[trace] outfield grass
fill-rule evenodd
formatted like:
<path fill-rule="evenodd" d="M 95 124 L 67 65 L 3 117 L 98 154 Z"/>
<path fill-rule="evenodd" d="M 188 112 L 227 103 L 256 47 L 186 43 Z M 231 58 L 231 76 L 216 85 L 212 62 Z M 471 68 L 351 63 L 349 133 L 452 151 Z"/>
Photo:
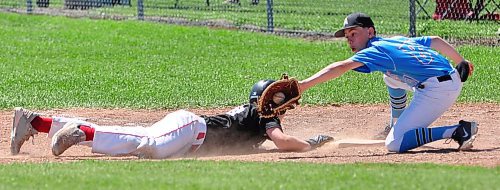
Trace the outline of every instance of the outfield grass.
<path fill-rule="evenodd" d="M 201 27 L 181 27 L 148 22 L 71 19 L 62 17 L 30 16 L 0 13 L 0 109 L 11 109 L 16 106 L 45 109 L 71 107 L 167 108 L 190 107 L 214 107 L 236 105 L 247 101 L 249 88 L 259 79 L 278 78 L 283 71 L 301 79 L 313 74 L 332 61 L 344 59 L 351 55 L 344 42 L 311 42 L 299 39 L 292 39 L 257 33 L 209 29 Z M 338 165 L 283 162 L 275 163 L 249 163 L 182 160 L 184 161 L 86 161 L 67 163 L 18 163 L 0 166 L 0 189 L 266 189 L 494 189 L 499 186 L 500 167 L 490 168 L 425 164 L 356 164 Z M 366 75 L 350 72 L 338 80 L 319 85 L 306 93 L 303 99 L 306 104 L 356 103 L 375 103 L 386 102 L 387 97 L 380 74 Z M 468 58 L 476 63 L 476 73 L 466 85 L 460 102 L 499 102 L 498 74 L 500 70 L 498 64 L 500 48 L 469 46 L 463 46 L 458 49 Z"/>
<path fill-rule="evenodd" d="M 11 164 L 0 167 L 0 189 L 147 189 L 316 189 L 412 189 L 479 189 L 483 190 L 494 189 L 500 186 L 500 167 L 490 168 L 459 166 L 448 166 L 432 164 L 342 164 L 338 165 L 285 162 L 278 162 L 274 163 L 211 161 L 181 160 L 183 161 L 84 161 L 69 163 L 44 163 L 40 164 L 28 163 Z"/>
<path fill-rule="evenodd" d="M 0 13 L 0 72 L 0 108 L 9 109 L 15 106 L 24 106 L 32 108 L 92 107 L 168 108 L 191 107 L 216 107 L 237 105 L 247 101 L 249 88 L 258 80 L 269 78 L 278 78 L 284 71 L 300 79 L 310 76 L 333 61 L 348 58 L 351 54 L 344 42 L 312 42 L 299 39 L 292 39 L 257 33 L 210 29 L 202 27 L 185 27 L 146 22 L 75 19 L 60 17 L 34 16 Z M 386 102 L 387 96 L 380 72 L 368 75 L 351 72 L 336 80 L 320 85 L 306 92 L 302 102 L 309 104 L 354 103 L 375 103 Z M 500 102 L 499 89 L 494 85 L 500 83 L 497 76 L 500 70 L 499 63 L 500 48 L 473 46 L 463 46 L 458 49 L 464 56 L 476 63 L 476 74 L 466 84 L 460 102 Z"/>

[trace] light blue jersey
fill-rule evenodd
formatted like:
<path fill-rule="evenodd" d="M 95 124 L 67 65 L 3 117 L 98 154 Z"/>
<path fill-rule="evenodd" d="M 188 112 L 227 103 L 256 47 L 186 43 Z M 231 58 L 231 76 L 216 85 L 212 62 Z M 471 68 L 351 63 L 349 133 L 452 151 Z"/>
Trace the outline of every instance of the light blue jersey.
<path fill-rule="evenodd" d="M 446 58 L 430 48 L 431 42 L 431 37 L 424 37 L 410 38 L 400 36 L 387 38 L 376 37 L 369 40 L 366 48 L 358 52 L 349 59 L 358 62 L 363 63 L 364 65 L 353 70 L 360 72 L 367 73 L 379 71 L 396 80 L 401 81 L 413 87 L 426 80 L 431 77 L 435 77 L 452 74 L 455 70 Z"/>

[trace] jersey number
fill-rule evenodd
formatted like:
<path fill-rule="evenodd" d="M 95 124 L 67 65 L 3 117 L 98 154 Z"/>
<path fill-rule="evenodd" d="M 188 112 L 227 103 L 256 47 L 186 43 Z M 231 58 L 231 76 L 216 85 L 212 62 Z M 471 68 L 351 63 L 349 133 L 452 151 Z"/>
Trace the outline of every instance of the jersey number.
<path fill-rule="evenodd" d="M 411 55 L 413 57 L 420 63 L 424 65 L 427 65 L 432 63 L 434 59 L 431 52 L 427 51 L 426 51 L 421 47 L 416 47 L 412 44 L 415 44 L 409 39 L 405 41 L 397 48 L 400 50 Z"/>

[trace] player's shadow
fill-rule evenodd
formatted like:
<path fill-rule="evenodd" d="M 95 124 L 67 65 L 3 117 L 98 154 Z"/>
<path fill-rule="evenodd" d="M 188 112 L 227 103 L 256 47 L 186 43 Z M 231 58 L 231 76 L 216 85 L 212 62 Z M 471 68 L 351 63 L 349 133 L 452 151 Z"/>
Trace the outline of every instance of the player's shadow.
<path fill-rule="evenodd" d="M 54 159 L 59 160 L 75 161 L 88 160 L 130 160 L 139 159 L 138 157 L 134 156 L 127 155 L 119 156 L 113 156 L 102 154 L 95 154 L 91 155 L 86 155 L 78 156 L 74 155 L 64 156 L 58 156 Z"/>
<path fill-rule="evenodd" d="M 419 150 L 413 150 L 402 153 L 387 153 L 390 154 L 420 154 L 424 153 L 431 154 L 443 154 L 460 152 L 456 149 L 452 148 L 445 148 L 447 149 L 440 148 L 436 148 L 428 146 L 426 146 L 424 147 L 429 149 Z M 499 151 L 500 149 L 500 147 L 496 147 L 492 148 L 480 149 L 473 148 L 475 149 L 460 151 L 463 152 L 488 152 Z"/>
<path fill-rule="evenodd" d="M 283 157 L 279 157 L 279 159 L 288 160 L 305 159 L 309 158 L 311 159 L 315 159 L 332 158 L 340 158 L 361 157 L 380 157 L 385 156 L 388 154 L 386 153 L 382 153 L 378 154 L 362 155 L 331 155 L 313 156 L 295 156 Z"/>
<path fill-rule="evenodd" d="M 277 153 L 281 151 L 275 150 L 265 150 L 255 149 L 253 150 L 240 151 L 234 150 L 226 151 L 206 152 L 186 155 L 174 157 L 162 158 L 159 160 L 166 159 L 174 159 L 193 158 L 203 157 L 226 156 L 232 156 L 247 155 L 267 153 Z M 79 156 L 75 155 L 66 155 L 68 156 L 63 155 L 55 157 L 56 160 L 113 160 L 133 160 L 137 159 L 154 160 L 158 160 L 154 158 L 140 158 L 136 156 L 132 155 L 117 155 L 113 156 L 102 154 L 93 154 L 91 155 L 83 155 Z"/>
<path fill-rule="evenodd" d="M 447 148 L 448 149 L 429 147 L 431 146 L 427 146 L 425 147 L 430 149 L 420 150 L 414 150 L 402 153 L 388 152 L 376 154 L 362 155 L 351 154 L 353 155 L 333 155 L 311 156 L 298 156 L 280 157 L 279 159 L 287 160 L 304 159 L 308 158 L 313 159 L 333 158 L 337 158 L 362 157 L 381 157 L 390 155 L 403 154 L 442 154 L 455 153 L 459 151 L 457 149 Z M 487 152 L 500 151 L 500 147 L 496 147 L 494 148 L 478 149 L 474 149 L 463 151 L 461 152 Z"/>

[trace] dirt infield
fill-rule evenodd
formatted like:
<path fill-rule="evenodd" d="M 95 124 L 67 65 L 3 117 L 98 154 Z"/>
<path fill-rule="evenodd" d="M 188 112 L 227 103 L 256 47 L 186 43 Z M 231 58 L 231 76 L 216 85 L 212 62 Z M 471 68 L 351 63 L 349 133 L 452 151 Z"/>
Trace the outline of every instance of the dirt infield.
<path fill-rule="evenodd" d="M 500 118 L 500 104 L 460 104 L 454 106 L 432 125 L 443 125 L 456 123 L 461 119 L 478 121 L 479 125 L 478 136 L 471 151 L 463 152 L 456 152 L 457 143 L 453 142 L 446 144 L 444 140 L 431 143 L 423 147 L 401 154 L 390 153 L 382 146 L 346 148 L 338 148 L 332 144 L 328 144 L 316 150 L 299 153 L 290 153 L 278 152 L 273 150 L 265 152 L 239 155 L 220 155 L 200 157 L 196 159 L 207 160 L 277 161 L 311 162 L 322 163 L 348 163 L 371 162 L 398 163 L 435 163 L 459 165 L 474 165 L 492 167 L 500 165 L 500 132 L 498 122 Z M 340 106 L 313 107 L 307 106 L 289 112 L 283 124 L 285 133 L 297 136 L 305 139 L 317 134 L 325 134 L 333 136 L 337 139 L 355 138 L 368 139 L 382 130 L 388 119 L 390 111 L 386 105 L 344 105 Z M 113 160 L 133 160 L 138 158 L 132 157 L 112 157 L 89 153 L 91 148 L 83 146 L 72 147 L 60 157 L 53 157 L 50 152 L 50 140 L 43 134 L 35 136 L 34 141 L 30 140 L 24 144 L 19 155 L 11 156 L 9 152 L 9 140 L 13 111 L 0 111 L 1 140 L 0 145 L 0 163 L 25 162 L 59 162 L 90 159 Z M 80 109 L 70 109 L 68 110 L 35 110 L 50 116 L 82 117 L 101 125 L 147 126 L 162 118 L 172 110 Z M 213 114 L 222 113 L 232 108 L 209 109 L 190 109 L 189 111 L 199 114 Z M 266 147 L 272 149 L 272 144 L 265 142 Z"/>

